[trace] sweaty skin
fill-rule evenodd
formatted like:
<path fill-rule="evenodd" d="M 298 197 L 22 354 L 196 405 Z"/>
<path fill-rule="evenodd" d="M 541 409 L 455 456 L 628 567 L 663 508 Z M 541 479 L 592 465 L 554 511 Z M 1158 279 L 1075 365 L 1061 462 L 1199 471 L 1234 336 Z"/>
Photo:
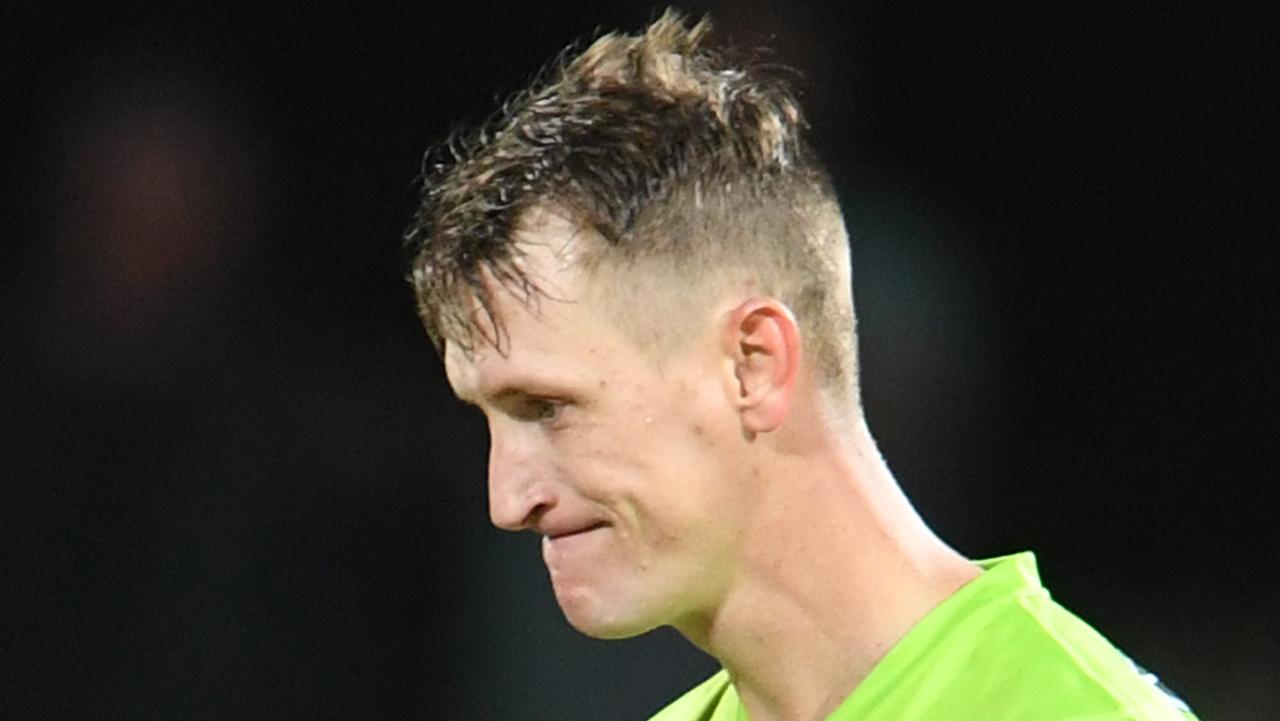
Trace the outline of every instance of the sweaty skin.
<path fill-rule="evenodd" d="M 852 401 L 829 397 L 804 364 L 803 339 L 789 310 L 776 299 L 751 295 L 751 278 L 726 284 L 707 307 L 687 307 L 691 337 L 658 357 L 618 326 L 616 315 L 599 310 L 592 276 L 574 261 L 575 244 L 591 240 L 564 217 L 541 211 L 518 236 L 524 269 L 545 292 L 538 303 L 528 304 L 494 285 L 495 309 L 507 334 L 503 350 L 479 343 L 470 353 L 446 343 L 445 366 L 457 396 L 481 407 L 488 420 L 491 439 L 488 484 L 491 520 L 502 529 L 532 531 L 543 536 L 543 554 L 559 604 L 572 626 L 593 637 L 618 639 L 670 624 L 727 668 L 753 721 L 822 719 L 914 623 L 980 572 L 928 530 L 899 490 Z"/>

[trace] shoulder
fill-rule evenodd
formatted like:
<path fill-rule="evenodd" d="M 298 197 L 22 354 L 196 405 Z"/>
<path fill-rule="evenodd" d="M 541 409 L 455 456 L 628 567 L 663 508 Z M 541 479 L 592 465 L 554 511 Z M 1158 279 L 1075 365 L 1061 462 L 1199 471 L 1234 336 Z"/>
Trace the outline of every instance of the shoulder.
<path fill-rule="evenodd" d="M 1048 712 L 1046 717 L 1077 719 L 1136 719 L 1178 721 L 1192 717 L 1186 705 L 1160 684 L 1155 677 L 1136 666 L 1127 655 L 1086 622 L 1055 603 L 1048 602 L 1041 607 L 1022 608 L 1006 615 L 1005 622 L 989 628 L 992 638 L 980 648 L 993 656 L 1004 669 L 989 668 L 995 678 L 1005 677 L 1006 682 L 989 688 L 991 695 L 1016 708 L 1021 706 L 1018 715 L 1024 718 L 1035 718 L 1033 710 Z"/>
<path fill-rule="evenodd" d="M 727 671 L 721 670 L 681 696 L 650 718 L 650 721 L 713 721 L 715 712 L 725 698 L 726 693 L 731 693 L 731 686 Z"/>
<path fill-rule="evenodd" d="M 1032 554 L 1019 555 L 982 563 L 985 573 L 929 614 L 885 657 L 840 709 L 849 715 L 833 717 L 875 720 L 983 718 L 987 721 L 1115 721 L 1138 718 L 1147 721 L 1183 721 L 1194 718 L 1186 707 L 1088 624 L 1055 602 L 1040 582 Z M 903 708 L 913 709 L 914 715 L 903 716 Z"/>
<path fill-rule="evenodd" d="M 963 649 L 967 668 L 984 671 L 978 678 L 969 677 L 972 692 L 1016 711 L 1015 718 L 1110 719 L 1132 719 L 1181 721 L 1194 718 L 1187 706 L 1158 682 L 1155 676 L 1136 666 L 1127 655 L 1085 621 L 1054 601 L 1039 581 L 1032 557 L 1020 558 L 1025 581 L 974 614 L 973 645 Z"/>

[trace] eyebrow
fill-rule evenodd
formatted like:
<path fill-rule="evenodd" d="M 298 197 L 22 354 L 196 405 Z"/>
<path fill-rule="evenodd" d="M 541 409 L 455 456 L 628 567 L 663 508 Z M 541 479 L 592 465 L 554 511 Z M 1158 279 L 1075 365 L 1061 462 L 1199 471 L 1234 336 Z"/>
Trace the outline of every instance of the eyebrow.
<path fill-rule="evenodd" d="M 530 398 L 540 398 L 554 396 L 555 392 L 545 393 L 531 389 L 527 383 L 517 379 L 502 382 L 490 389 L 481 391 L 477 396 L 470 393 L 459 393 L 458 389 L 454 389 L 455 396 L 464 403 L 478 407 L 482 401 L 489 404 L 497 404 L 516 396 L 522 396 Z"/>

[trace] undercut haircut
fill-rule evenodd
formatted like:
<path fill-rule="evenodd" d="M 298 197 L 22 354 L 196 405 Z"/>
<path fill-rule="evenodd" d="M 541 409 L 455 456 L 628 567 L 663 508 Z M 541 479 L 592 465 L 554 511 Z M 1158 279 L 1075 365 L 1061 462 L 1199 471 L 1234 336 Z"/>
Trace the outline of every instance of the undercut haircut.
<path fill-rule="evenodd" d="M 598 241 L 585 244 L 583 266 L 610 285 L 600 292 L 626 313 L 625 329 L 675 327 L 672 309 L 686 309 L 727 283 L 747 282 L 756 294 L 777 297 L 796 314 L 808 363 L 825 387 L 856 397 L 856 350 L 847 235 L 830 178 L 800 134 L 806 125 L 788 84 L 763 67 L 730 65 L 719 52 L 703 46 L 711 24 L 705 18 L 690 27 L 680 13 L 669 10 L 638 35 L 606 34 L 575 56 L 570 48 L 543 70 L 530 88 L 515 95 L 487 123 L 428 152 L 423 162 L 421 202 L 404 238 L 414 258 L 411 277 L 424 326 L 441 352 L 448 341 L 470 352 L 479 341 L 503 350 L 504 332 L 494 304 L 495 285 L 533 306 L 544 294 L 522 268 L 519 235 L 531 212 L 544 208 L 563 215 Z"/>

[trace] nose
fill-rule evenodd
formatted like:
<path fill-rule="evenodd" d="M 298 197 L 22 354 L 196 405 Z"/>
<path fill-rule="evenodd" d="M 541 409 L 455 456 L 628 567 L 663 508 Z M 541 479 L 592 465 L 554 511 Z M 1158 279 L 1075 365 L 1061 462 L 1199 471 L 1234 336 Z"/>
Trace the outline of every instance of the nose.
<path fill-rule="evenodd" d="M 554 497 L 541 473 L 536 451 L 530 440 L 515 432 L 500 432 L 500 429 L 491 427 L 488 475 L 488 489 L 490 521 L 499 528 L 513 532 L 530 528 L 537 518 L 554 504 Z"/>

